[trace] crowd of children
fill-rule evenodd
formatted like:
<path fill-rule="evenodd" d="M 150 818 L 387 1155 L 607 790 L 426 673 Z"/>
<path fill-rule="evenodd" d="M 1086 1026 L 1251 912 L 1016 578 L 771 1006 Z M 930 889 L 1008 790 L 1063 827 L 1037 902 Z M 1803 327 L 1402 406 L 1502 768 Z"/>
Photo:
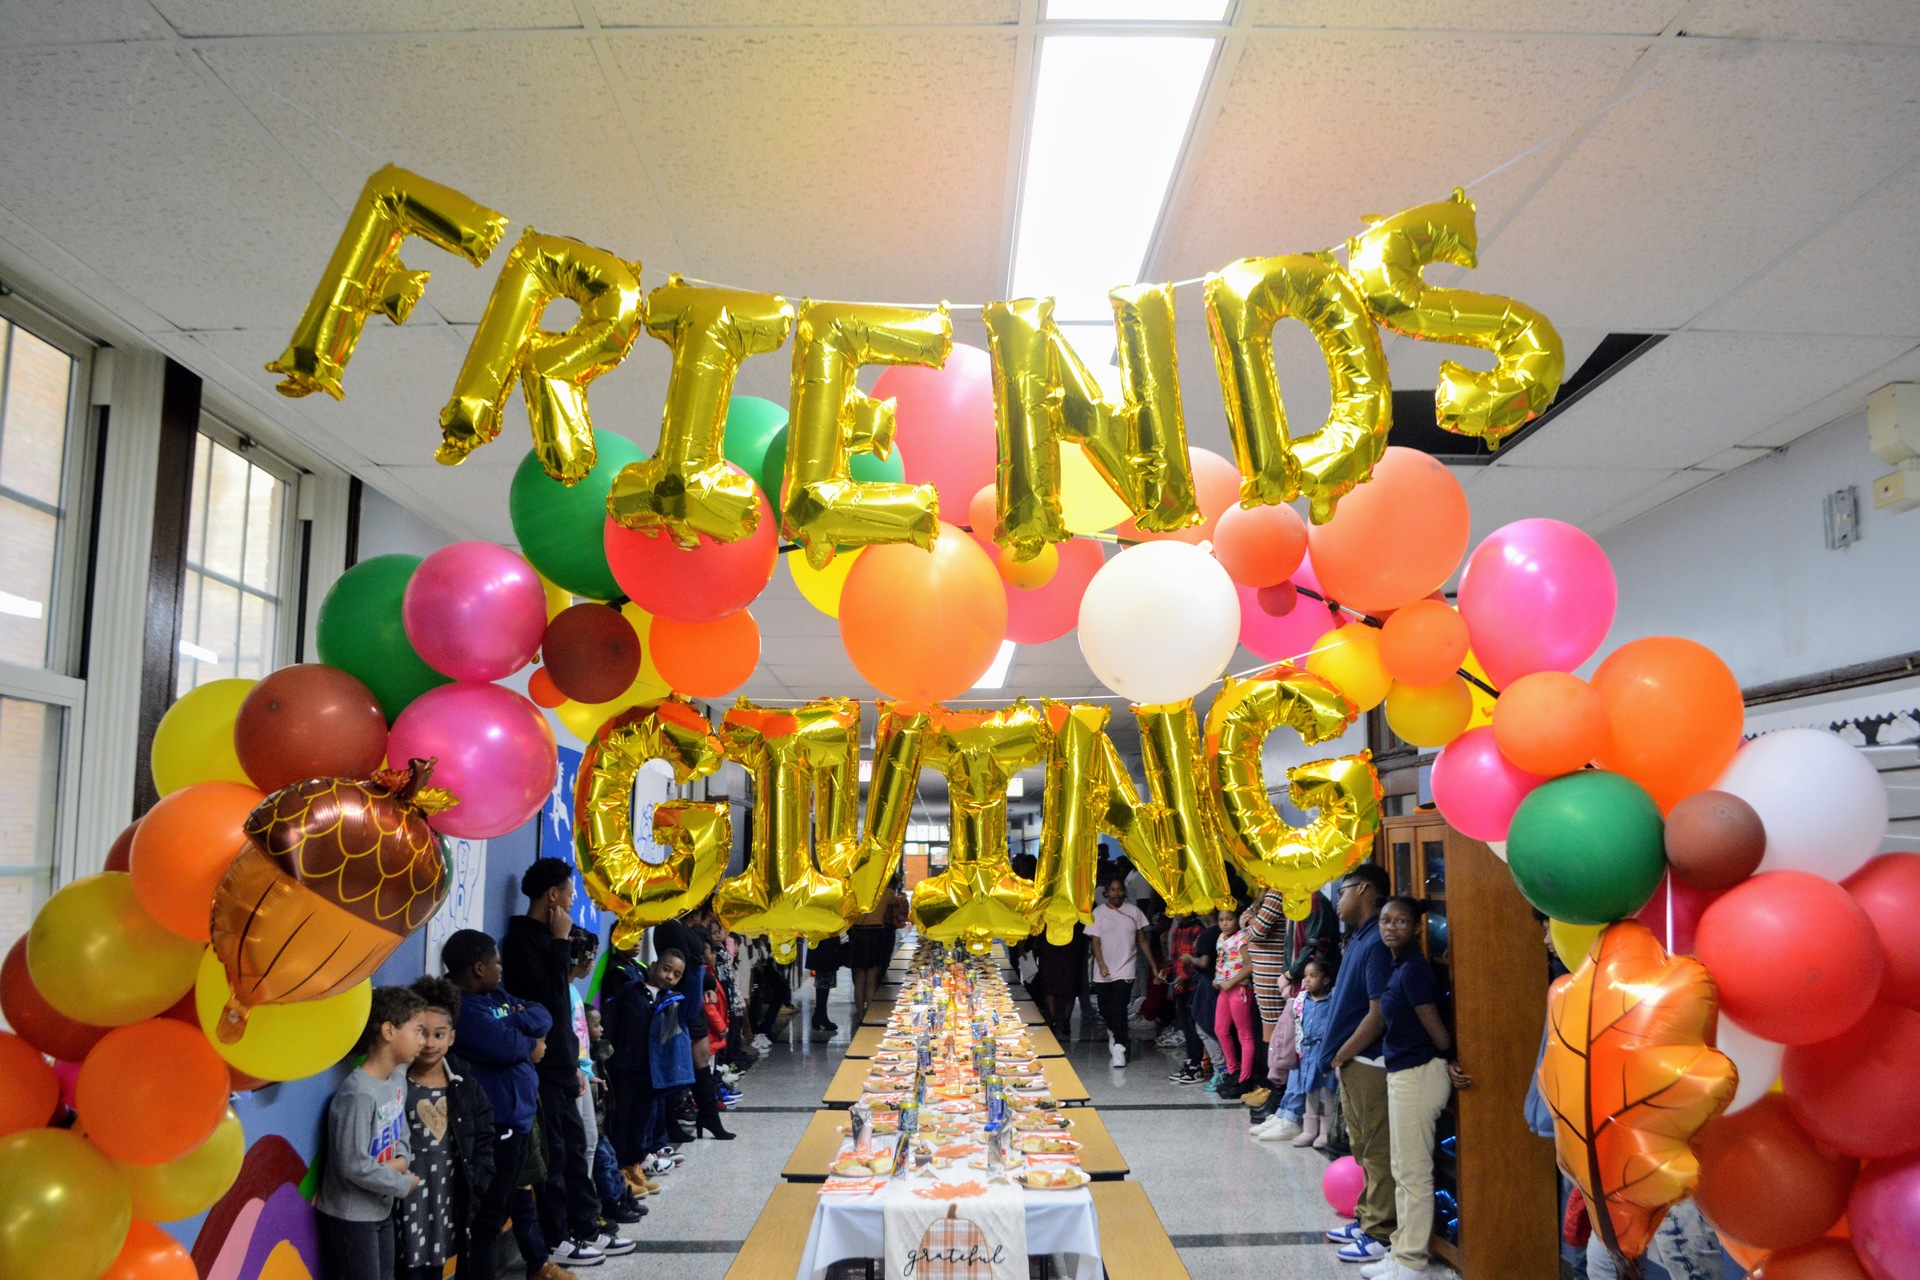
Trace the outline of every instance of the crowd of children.
<path fill-rule="evenodd" d="M 654 960 L 616 949 L 608 959 L 594 1005 L 580 989 L 597 965 L 599 940 L 572 923 L 574 880 L 570 863 L 543 857 L 522 876 L 527 912 L 510 919 L 502 941 L 476 930 L 457 930 L 441 947 L 445 976 L 374 989 L 360 1065 L 343 1080 L 328 1109 L 325 1166 L 314 1202 L 327 1274 L 342 1280 L 438 1280 L 452 1261 L 461 1280 L 492 1280 L 508 1222 L 530 1280 L 574 1280 L 573 1271 L 637 1249 L 619 1227 L 638 1222 L 695 1135 L 731 1139 L 719 1116 L 739 1100 L 738 1075 L 757 1055 L 739 1014 L 751 1006 L 736 978 L 749 951 L 703 908 L 654 928 Z M 769 957 L 762 957 L 772 999 L 786 999 Z"/>

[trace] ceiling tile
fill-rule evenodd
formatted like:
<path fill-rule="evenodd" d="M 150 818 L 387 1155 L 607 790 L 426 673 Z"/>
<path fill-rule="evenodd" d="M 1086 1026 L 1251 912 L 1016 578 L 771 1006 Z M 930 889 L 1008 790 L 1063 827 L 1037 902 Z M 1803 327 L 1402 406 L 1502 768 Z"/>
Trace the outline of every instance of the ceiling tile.
<path fill-rule="evenodd" d="M 0 26 L 0 47 L 160 39 L 168 34 L 166 24 L 146 0 L 61 0 L 57 3 L 30 4 L 22 3 L 7 4 Z"/>
<path fill-rule="evenodd" d="M 1461 479 L 1472 510 L 1471 546 L 1502 525 L 1524 518 L 1547 517 L 1581 525 L 1665 481 L 1671 472 L 1654 469 L 1575 469 L 1494 464 L 1483 468 L 1452 468 L 1452 474 Z"/>
<path fill-rule="evenodd" d="M 1717 478 L 1719 473 L 1702 470 L 1683 470 L 1671 474 L 1646 486 L 1616 505 L 1584 522 L 1582 527 L 1596 536 L 1619 526 Z"/>
<path fill-rule="evenodd" d="M 329 0 L 325 3 L 234 4 L 229 0 L 152 0 L 155 6 L 183 36 L 233 36 L 329 33 L 420 32 L 465 32 L 506 29 L 578 27 L 579 16 L 569 0 L 462 0 L 453 6 L 436 0 Z"/>
<path fill-rule="evenodd" d="M 1005 277 L 1000 257 L 1007 142 L 1014 103 L 1015 36 L 884 31 L 741 35 L 666 35 L 610 38 L 631 93 L 641 143 L 664 187 L 690 263 L 699 275 L 729 284 L 787 294 L 897 302 L 982 301 L 1000 297 Z"/>
<path fill-rule="evenodd" d="M 1686 18 L 1684 29 L 1688 35 L 1721 37 L 1920 45 L 1920 7 L 1905 0 L 1706 0 Z"/>
<path fill-rule="evenodd" d="M 1497 280 L 1568 327 L 1654 332 L 1681 327 L 1920 153 L 1919 50 L 1683 42 L 1664 47 L 1649 73 L 1598 123 L 1506 230 L 1481 248 L 1483 263 L 1500 265 Z"/>
<path fill-rule="evenodd" d="M 1177 228 L 1166 241 L 1157 270 L 1174 278 L 1196 275 L 1245 256 L 1307 251 L 1338 244 L 1363 230 L 1362 214 L 1386 214 L 1446 195 L 1578 123 L 1603 102 L 1644 46 L 1633 40 L 1564 42 L 1504 35 L 1251 33 L 1194 171 Z M 1512 168 L 1495 184 L 1474 187 L 1483 226 L 1496 221 L 1526 188 Z M 1506 270 L 1498 254 L 1484 254 L 1472 287 L 1502 293 Z M 1545 165 L 1549 154 L 1536 152 L 1513 168 Z"/>
<path fill-rule="evenodd" d="M 1252 0 L 1251 22 L 1256 25 L 1389 28 L 1453 31 L 1460 30 L 1499 30 L 1553 32 L 1606 32 L 1657 35 L 1671 18 L 1685 7 L 1684 0 L 1612 0 L 1602 5 L 1583 0 L 1374 0 L 1362 6 L 1341 0 Z"/>
<path fill-rule="evenodd" d="M 708 0 L 692 11 L 682 0 L 594 0 L 594 8 L 603 26 L 719 27 L 734 26 L 855 27 L 882 24 L 941 26 L 977 24 L 1009 24 L 1019 21 L 1019 0 L 947 0 L 936 6 L 921 0 Z"/>

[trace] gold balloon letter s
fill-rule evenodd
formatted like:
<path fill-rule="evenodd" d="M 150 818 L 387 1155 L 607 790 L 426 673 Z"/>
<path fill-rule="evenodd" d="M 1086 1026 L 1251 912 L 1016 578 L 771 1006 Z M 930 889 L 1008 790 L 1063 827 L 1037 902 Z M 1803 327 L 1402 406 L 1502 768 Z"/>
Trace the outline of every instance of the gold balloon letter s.
<path fill-rule="evenodd" d="M 404 323 L 425 289 L 429 273 L 407 269 L 398 257 L 401 244 L 409 236 L 418 236 L 477 265 L 484 263 L 503 235 L 508 218 L 454 190 L 388 164 L 369 178 L 285 352 L 265 369 L 284 376 L 276 390 L 295 399 L 320 390 L 339 400 L 345 396 L 340 380 L 369 314 L 378 311 L 396 324 Z"/>
<path fill-rule="evenodd" d="M 1319 817 L 1306 828 L 1292 828 L 1274 806 L 1263 774 L 1263 745 L 1272 731 L 1290 725 L 1311 745 L 1340 735 L 1357 716 L 1352 703 L 1326 679 L 1283 663 L 1249 678 L 1229 678 L 1208 713 L 1207 734 L 1212 789 L 1232 860 L 1249 879 L 1265 888 L 1283 891 L 1287 915 L 1300 920 L 1308 914 L 1310 893 L 1366 858 L 1379 825 L 1382 790 L 1369 752 L 1297 766 L 1288 771 L 1291 799 L 1301 810 L 1319 809 Z"/>
<path fill-rule="evenodd" d="M 1491 447 L 1549 407 L 1561 384 L 1565 366 L 1564 344 L 1550 321 L 1539 311 L 1513 299 L 1470 291 L 1426 286 L 1421 268 L 1438 261 L 1473 269 L 1478 263 L 1474 204 L 1457 188 L 1450 200 L 1418 206 L 1372 223 L 1369 230 L 1349 243 L 1349 270 L 1378 320 L 1391 330 L 1418 339 L 1469 345 L 1495 352 L 1499 363 L 1491 372 L 1476 372 L 1449 360 L 1441 364 L 1436 400 L 1437 425 L 1450 432 L 1485 439 Z"/>
<path fill-rule="evenodd" d="M 591 471 L 596 457 L 586 398 L 586 384 L 617 366 L 629 354 L 643 319 L 638 265 L 570 238 L 541 234 L 528 227 L 506 260 L 464 361 L 453 394 L 440 416 L 444 439 L 435 456 L 444 465 L 456 465 L 499 434 L 503 406 L 517 379 L 522 382 L 535 451 L 549 477 L 571 485 Z M 539 324 L 548 304 L 560 296 L 579 304 L 580 318 L 565 332 L 545 332 Z"/>

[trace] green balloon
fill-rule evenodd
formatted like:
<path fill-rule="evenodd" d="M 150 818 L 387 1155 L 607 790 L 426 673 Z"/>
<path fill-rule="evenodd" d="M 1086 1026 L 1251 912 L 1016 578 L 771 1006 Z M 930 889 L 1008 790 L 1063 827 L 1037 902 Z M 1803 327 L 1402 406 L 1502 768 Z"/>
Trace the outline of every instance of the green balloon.
<path fill-rule="evenodd" d="M 896 446 L 889 457 L 883 460 L 869 453 L 853 454 L 849 470 L 853 480 L 866 483 L 885 482 L 904 483 L 904 466 L 900 449 Z M 783 480 L 789 434 L 784 425 L 773 437 L 767 448 L 763 468 L 757 475 L 763 491 L 777 508 Z"/>
<path fill-rule="evenodd" d="M 783 437 L 788 415 L 786 407 L 760 397 L 736 394 L 730 401 L 724 430 L 723 453 L 726 460 L 738 467 L 758 483 L 763 471 L 768 448 L 777 434 Z"/>
<path fill-rule="evenodd" d="M 390 724 L 409 703 L 433 688 L 453 682 L 451 678 L 431 668 L 418 655 L 406 635 L 401 604 L 410 578 L 422 561 L 422 557 L 390 553 L 362 561 L 346 571 L 331 588 L 321 605 L 316 626 L 319 661 L 355 676 L 372 690 Z"/>
<path fill-rule="evenodd" d="M 1572 924 L 1599 925 L 1630 918 L 1652 898 L 1666 869 L 1662 814 L 1646 789 L 1622 775 L 1586 769 L 1549 781 L 1527 795 L 1516 811 L 1508 834 L 1507 861 L 1524 897 L 1549 917 Z"/>
<path fill-rule="evenodd" d="M 590 473 L 571 487 L 549 478 L 532 451 L 523 459 L 514 476 L 509 495 L 510 518 L 523 556 L 546 578 L 578 596 L 604 601 L 624 594 L 607 566 L 603 541 L 609 490 L 624 466 L 647 456 L 627 438 L 610 432 L 596 432 L 597 461 Z"/>

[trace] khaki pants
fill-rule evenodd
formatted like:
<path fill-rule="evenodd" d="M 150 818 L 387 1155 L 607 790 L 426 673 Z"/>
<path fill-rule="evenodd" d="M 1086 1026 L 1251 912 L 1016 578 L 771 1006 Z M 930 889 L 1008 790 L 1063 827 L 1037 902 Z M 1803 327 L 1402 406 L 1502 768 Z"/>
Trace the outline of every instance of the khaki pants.
<path fill-rule="evenodd" d="M 1433 1185 L 1436 1124 L 1449 1099 L 1452 1088 L 1444 1060 L 1434 1059 L 1420 1066 L 1387 1074 L 1386 1083 L 1391 1135 L 1391 1169 L 1398 1220 L 1392 1234 L 1392 1256 L 1401 1266 L 1417 1271 L 1427 1266 L 1433 1221 Z"/>
<path fill-rule="evenodd" d="M 1395 1221 L 1395 1190 L 1389 1131 L 1388 1077 L 1384 1067 L 1350 1061 L 1339 1069 L 1341 1104 L 1353 1156 L 1365 1173 L 1365 1187 L 1356 1208 L 1356 1217 L 1363 1232 L 1383 1244 L 1388 1243 Z"/>

